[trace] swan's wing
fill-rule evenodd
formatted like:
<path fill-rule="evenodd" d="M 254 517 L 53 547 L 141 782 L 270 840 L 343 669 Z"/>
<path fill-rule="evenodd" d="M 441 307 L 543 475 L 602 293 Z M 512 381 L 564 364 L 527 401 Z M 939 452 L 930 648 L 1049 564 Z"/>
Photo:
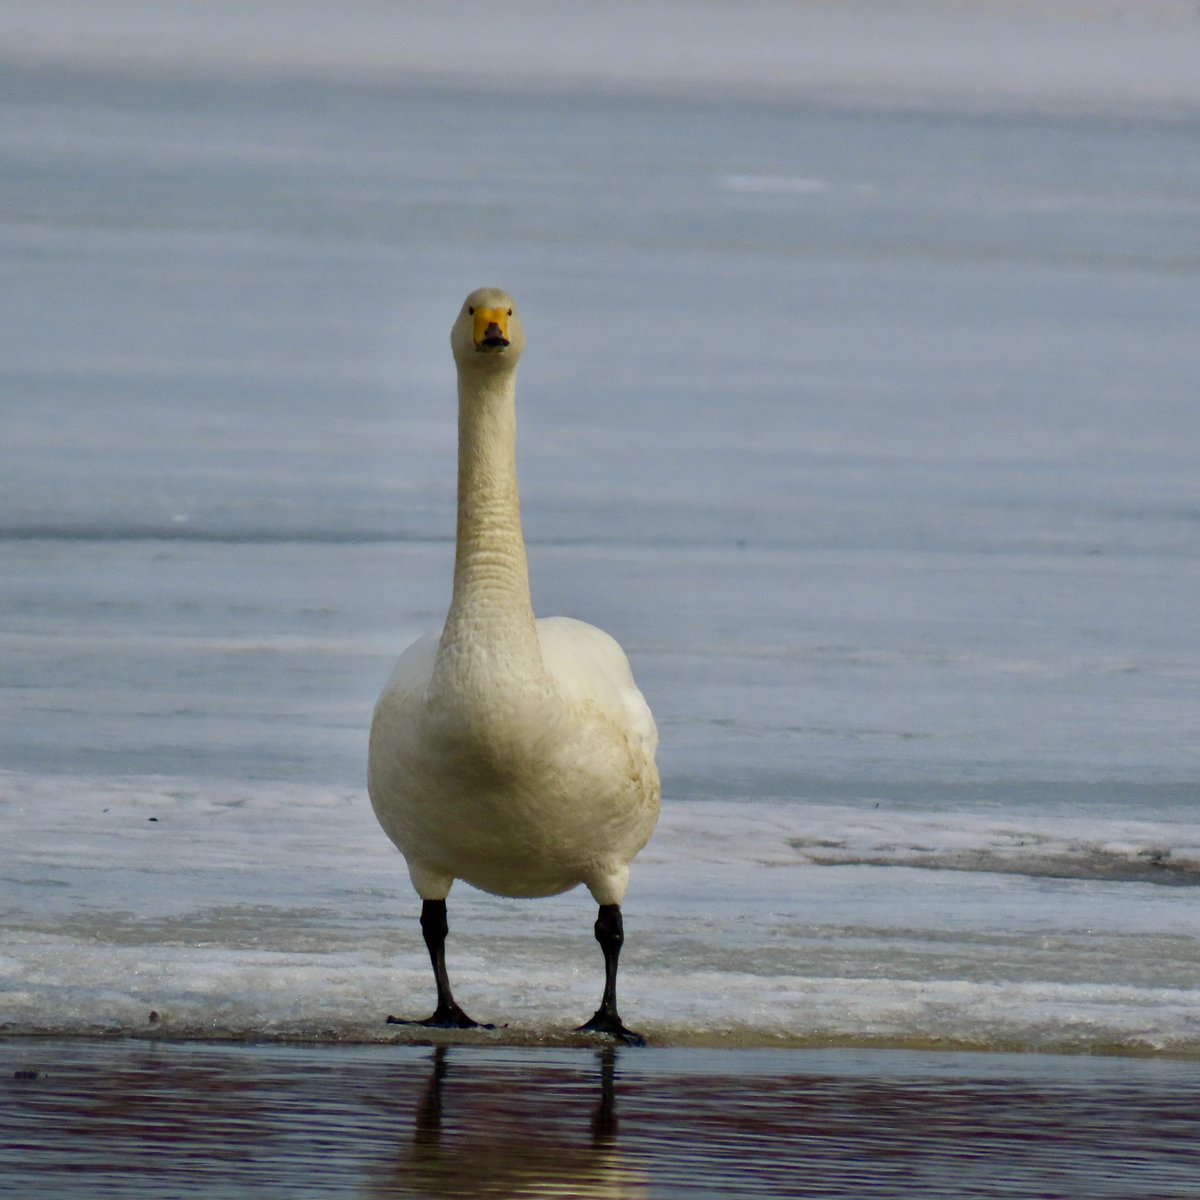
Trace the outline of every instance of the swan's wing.
<path fill-rule="evenodd" d="M 416 694 L 422 693 L 431 679 L 440 638 L 440 631 L 432 631 L 419 638 L 403 651 L 395 665 L 379 700 L 389 696 Z"/>
<path fill-rule="evenodd" d="M 536 623 L 545 667 L 568 698 L 581 705 L 590 704 L 606 714 L 625 732 L 631 745 L 640 749 L 647 760 L 652 760 L 658 741 L 657 730 L 650 710 L 634 680 L 627 656 L 615 639 L 595 626 L 565 616 L 538 619 Z"/>

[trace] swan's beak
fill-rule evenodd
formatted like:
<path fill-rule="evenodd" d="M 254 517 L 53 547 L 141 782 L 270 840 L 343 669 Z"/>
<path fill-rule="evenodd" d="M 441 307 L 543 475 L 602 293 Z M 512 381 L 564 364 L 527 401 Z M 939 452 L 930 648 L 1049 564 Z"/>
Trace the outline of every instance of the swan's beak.
<path fill-rule="evenodd" d="M 479 307 L 474 310 L 473 318 L 474 324 L 473 333 L 476 350 L 483 351 L 491 351 L 503 349 L 510 345 L 509 328 L 510 313 L 508 309 Z"/>

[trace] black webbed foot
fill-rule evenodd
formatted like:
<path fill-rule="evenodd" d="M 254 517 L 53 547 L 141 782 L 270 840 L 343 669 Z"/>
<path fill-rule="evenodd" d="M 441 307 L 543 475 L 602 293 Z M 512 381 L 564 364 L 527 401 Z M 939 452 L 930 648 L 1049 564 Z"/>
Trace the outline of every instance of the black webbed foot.
<path fill-rule="evenodd" d="M 496 1028 L 493 1024 L 480 1023 L 472 1019 L 456 1004 L 440 1005 L 430 1017 L 423 1019 L 409 1019 L 399 1018 L 389 1014 L 386 1019 L 387 1024 L 420 1026 L 428 1028 L 451 1029 L 465 1029 L 478 1028 L 489 1030 Z"/>
<path fill-rule="evenodd" d="M 645 1046 L 647 1042 L 643 1034 L 627 1029 L 615 1011 L 607 1012 L 602 1007 L 585 1023 L 577 1028 L 576 1032 L 584 1032 L 605 1034 L 632 1046 Z"/>

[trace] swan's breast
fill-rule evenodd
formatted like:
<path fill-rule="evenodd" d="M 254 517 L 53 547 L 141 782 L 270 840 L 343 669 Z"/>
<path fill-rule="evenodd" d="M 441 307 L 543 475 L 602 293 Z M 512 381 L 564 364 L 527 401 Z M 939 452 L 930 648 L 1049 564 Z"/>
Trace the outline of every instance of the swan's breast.
<path fill-rule="evenodd" d="M 479 658 L 449 686 L 435 663 L 439 655 L 437 638 L 423 639 L 403 655 L 377 705 L 371 738 L 369 789 L 375 811 L 386 832 L 409 860 L 505 896 L 551 895 L 580 883 L 617 876 L 648 840 L 658 817 L 659 783 L 654 763 L 655 726 L 619 647 L 608 635 L 581 622 L 555 618 L 537 622 L 546 668 L 540 678 L 518 678 L 481 667 Z"/>

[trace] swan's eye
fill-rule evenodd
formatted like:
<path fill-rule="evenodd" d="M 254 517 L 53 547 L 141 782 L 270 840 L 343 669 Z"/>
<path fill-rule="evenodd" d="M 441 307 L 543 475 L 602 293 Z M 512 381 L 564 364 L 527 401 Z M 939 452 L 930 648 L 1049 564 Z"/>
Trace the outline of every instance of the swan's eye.
<path fill-rule="evenodd" d="M 512 316 L 513 312 L 512 308 L 510 308 L 506 311 L 508 316 Z"/>
<path fill-rule="evenodd" d="M 468 310 L 468 314 L 470 315 L 474 315 L 475 311 L 475 307 L 469 307 Z"/>

